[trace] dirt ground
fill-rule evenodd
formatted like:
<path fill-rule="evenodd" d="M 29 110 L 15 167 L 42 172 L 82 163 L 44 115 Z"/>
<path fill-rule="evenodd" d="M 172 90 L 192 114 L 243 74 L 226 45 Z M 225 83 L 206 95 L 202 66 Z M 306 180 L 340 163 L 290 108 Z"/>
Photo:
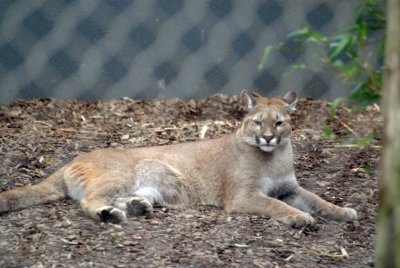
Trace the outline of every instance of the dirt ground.
<path fill-rule="evenodd" d="M 335 204 L 353 207 L 358 211 L 359 219 L 351 223 L 339 223 L 318 218 L 315 226 L 302 229 L 296 229 L 275 225 L 266 217 L 237 214 L 228 215 L 219 208 L 210 206 L 201 206 L 188 209 L 174 209 L 156 208 L 154 216 L 131 219 L 122 225 L 99 224 L 85 217 L 77 204 L 70 200 L 63 201 L 0 215 L 0 267 L 364 267 L 373 266 L 374 258 L 375 223 L 378 196 L 377 175 L 380 153 L 382 118 L 377 106 L 370 106 L 354 114 L 349 106 L 343 106 L 337 109 L 337 119 L 329 119 L 327 101 L 300 99 L 297 113 L 293 116 L 294 126 L 293 138 L 296 172 L 301 185 Z M 238 125 L 243 114 L 238 106 L 236 97 L 216 95 L 207 99 L 192 101 L 156 99 L 148 101 L 125 99 L 92 103 L 76 101 L 34 100 L 19 100 L 8 106 L 0 106 L 0 192 L 19 186 L 38 182 L 77 155 L 101 147 L 133 147 L 159 145 L 211 138 L 230 132 Z"/>

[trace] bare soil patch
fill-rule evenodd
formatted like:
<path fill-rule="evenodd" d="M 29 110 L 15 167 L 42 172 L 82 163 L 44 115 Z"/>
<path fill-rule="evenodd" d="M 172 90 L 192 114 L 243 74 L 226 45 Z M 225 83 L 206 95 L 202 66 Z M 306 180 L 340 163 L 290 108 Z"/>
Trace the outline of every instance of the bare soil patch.
<path fill-rule="evenodd" d="M 352 223 L 338 223 L 318 218 L 316 226 L 303 229 L 294 229 L 275 225 L 266 217 L 236 214 L 228 215 L 218 207 L 204 206 L 187 209 L 173 209 L 157 208 L 151 218 L 133 218 L 123 225 L 99 224 L 85 217 L 76 203 L 68 200 L 0 215 L 0 267 L 364 267 L 373 265 L 376 214 L 378 194 L 377 175 L 380 153 L 382 118 L 376 107 L 367 107 L 355 115 L 349 106 L 341 106 L 337 112 L 339 120 L 330 120 L 328 112 L 327 102 L 301 98 L 295 115 L 293 136 L 296 172 L 301 185 L 327 200 L 342 206 L 351 206 L 359 212 L 359 219 Z M 211 138 L 230 132 L 238 125 L 242 116 L 235 97 L 216 95 L 203 100 L 191 101 L 157 99 L 144 101 L 126 99 L 91 103 L 76 101 L 38 100 L 19 100 L 8 106 L 0 106 L 0 192 L 22 185 L 36 183 L 79 154 L 101 147 L 133 147 L 159 145 Z M 365 147 L 360 140 L 350 136 L 364 137 L 373 132 Z M 323 130 L 324 123 L 332 130 L 331 138 L 326 137 Z"/>

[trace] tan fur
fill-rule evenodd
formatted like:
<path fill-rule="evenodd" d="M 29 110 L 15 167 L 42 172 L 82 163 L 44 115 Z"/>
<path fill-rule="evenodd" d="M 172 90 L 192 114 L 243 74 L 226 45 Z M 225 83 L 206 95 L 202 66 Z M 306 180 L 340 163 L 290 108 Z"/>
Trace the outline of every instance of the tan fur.
<path fill-rule="evenodd" d="M 294 111 L 297 99 L 295 93 L 290 92 L 282 99 L 275 98 L 271 99 L 261 98 L 256 101 L 248 91 L 244 90 L 241 95 L 241 101 L 248 113 L 241 126 L 231 134 L 210 140 L 157 147 L 126 149 L 102 149 L 78 156 L 73 161 L 39 184 L 14 189 L 0 194 L 0 212 L 15 210 L 68 197 L 80 202 L 83 210 L 90 218 L 100 221 L 118 223 L 130 217 L 150 213 L 155 203 L 165 206 L 189 206 L 197 204 L 210 204 L 222 207 L 228 212 L 237 212 L 269 216 L 290 226 L 301 226 L 313 224 L 314 220 L 311 214 L 317 213 L 331 219 L 342 221 L 351 221 L 357 217 L 355 210 L 336 206 L 301 188 L 297 183 L 294 172 L 291 140 L 290 113 Z"/>

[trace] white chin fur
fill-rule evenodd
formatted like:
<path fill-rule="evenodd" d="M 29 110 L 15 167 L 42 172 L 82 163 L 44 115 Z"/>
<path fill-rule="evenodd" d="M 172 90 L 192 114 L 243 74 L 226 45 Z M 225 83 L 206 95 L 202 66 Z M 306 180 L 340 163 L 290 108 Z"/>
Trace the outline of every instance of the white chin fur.
<path fill-rule="evenodd" d="M 266 145 L 264 146 L 259 146 L 260 149 L 265 152 L 271 152 L 277 147 L 273 145 Z"/>

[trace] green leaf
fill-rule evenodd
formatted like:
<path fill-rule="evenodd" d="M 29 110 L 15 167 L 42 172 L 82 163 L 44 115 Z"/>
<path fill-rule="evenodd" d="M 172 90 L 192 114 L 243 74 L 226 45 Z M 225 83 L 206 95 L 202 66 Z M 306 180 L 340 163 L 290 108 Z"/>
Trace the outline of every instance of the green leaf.
<path fill-rule="evenodd" d="M 285 74 L 289 74 L 300 70 L 306 69 L 308 67 L 304 64 L 292 64 L 288 69 Z"/>
<path fill-rule="evenodd" d="M 379 0 L 365 0 L 365 4 L 368 5 L 376 5 L 381 1 Z"/>
<path fill-rule="evenodd" d="M 304 27 L 296 31 L 292 32 L 287 35 L 288 38 L 306 38 L 304 37 L 308 38 L 308 35 L 309 37 L 311 31 L 309 27 L 307 26 L 305 27 Z"/>
<path fill-rule="evenodd" d="M 384 55 L 385 45 L 385 39 L 381 39 L 383 40 L 380 40 L 377 51 L 377 59 L 380 60 L 378 59 Z"/>
<path fill-rule="evenodd" d="M 324 136 L 327 138 L 334 138 L 335 136 L 334 131 L 333 133 L 332 127 L 331 129 L 328 125 L 324 124 L 323 127 Z"/>
<path fill-rule="evenodd" d="M 309 36 L 307 41 L 314 42 L 320 42 L 324 40 L 324 39 L 321 34 L 320 34 L 316 32 L 311 32 Z"/>
<path fill-rule="evenodd" d="M 343 69 L 345 66 L 345 64 L 342 60 L 336 59 L 332 64 L 337 67 Z"/>
<path fill-rule="evenodd" d="M 333 59 L 335 57 L 345 49 L 351 41 L 352 40 L 352 36 L 350 35 L 344 35 L 344 36 L 337 45 L 335 49 L 329 56 L 330 59 Z"/>
<path fill-rule="evenodd" d="M 341 103 L 345 102 L 347 98 L 345 97 L 338 97 L 340 98 L 336 98 L 333 102 L 329 104 L 329 113 L 330 119 L 334 119 L 337 109 L 337 108 Z"/>
<path fill-rule="evenodd" d="M 262 56 L 258 65 L 258 71 L 261 71 L 265 66 L 270 53 L 272 48 L 271 46 L 266 46 L 264 49 L 263 55 Z"/>
<path fill-rule="evenodd" d="M 365 173 L 370 175 L 374 175 L 376 172 L 377 171 L 373 168 L 368 166 L 365 166 L 360 169 Z"/>
<path fill-rule="evenodd" d="M 361 149 L 368 145 L 372 145 L 371 144 L 374 139 L 374 135 L 375 134 L 371 133 L 366 136 L 362 137 L 356 139 L 355 142 L 358 148 L 359 147 Z"/>
<path fill-rule="evenodd" d="M 367 34 L 368 30 L 365 22 L 364 21 L 360 21 L 358 24 L 358 35 L 359 39 L 364 40 L 367 38 Z"/>

